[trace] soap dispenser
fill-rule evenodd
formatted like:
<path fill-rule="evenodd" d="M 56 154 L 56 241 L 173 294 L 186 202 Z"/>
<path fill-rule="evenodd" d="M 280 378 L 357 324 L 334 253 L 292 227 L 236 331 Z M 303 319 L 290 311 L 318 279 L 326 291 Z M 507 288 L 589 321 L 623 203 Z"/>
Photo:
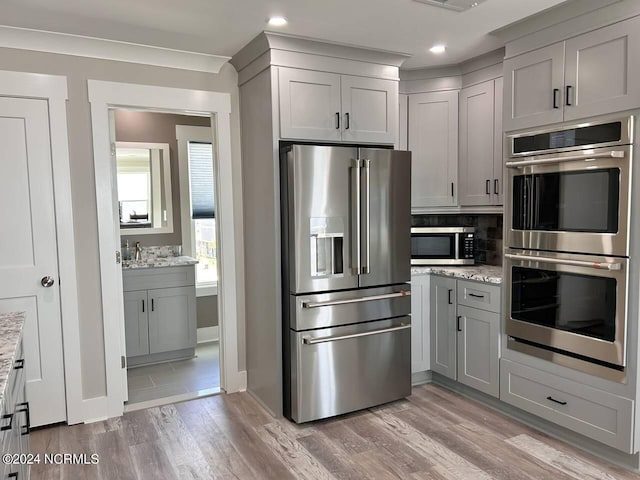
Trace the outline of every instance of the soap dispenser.
<path fill-rule="evenodd" d="M 130 241 L 126 240 L 124 245 L 122 248 L 122 259 L 126 261 L 131 260 L 131 254 L 130 249 L 129 242 Z"/>

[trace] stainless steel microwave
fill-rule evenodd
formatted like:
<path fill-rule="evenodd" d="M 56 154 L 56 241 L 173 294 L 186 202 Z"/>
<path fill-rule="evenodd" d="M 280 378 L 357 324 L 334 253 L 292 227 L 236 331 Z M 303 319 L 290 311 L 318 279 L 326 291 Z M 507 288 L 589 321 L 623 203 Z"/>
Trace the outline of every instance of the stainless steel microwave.
<path fill-rule="evenodd" d="M 473 265 L 475 261 L 475 227 L 411 227 L 411 266 L 442 265 Z"/>

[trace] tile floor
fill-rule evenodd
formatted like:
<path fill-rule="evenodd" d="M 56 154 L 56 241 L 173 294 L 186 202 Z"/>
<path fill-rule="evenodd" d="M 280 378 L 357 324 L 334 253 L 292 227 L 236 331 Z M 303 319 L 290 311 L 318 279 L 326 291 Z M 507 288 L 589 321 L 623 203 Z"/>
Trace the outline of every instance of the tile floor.
<path fill-rule="evenodd" d="M 196 351 L 196 357 L 191 359 L 134 368 L 128 370 L 128 380 L 129 398 L 128 405 L 143 402 L 216 388 L 220 386 L 219 361 L 219 342 L 197 344 Z"/>

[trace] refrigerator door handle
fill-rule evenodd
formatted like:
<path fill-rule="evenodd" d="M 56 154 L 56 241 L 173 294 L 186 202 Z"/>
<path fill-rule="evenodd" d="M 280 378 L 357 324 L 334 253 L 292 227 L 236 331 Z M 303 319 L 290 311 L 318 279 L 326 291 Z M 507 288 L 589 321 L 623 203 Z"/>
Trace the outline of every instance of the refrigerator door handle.
<path fill-rule="evenodd" d="M 322 307 L 346 305 L 351 304 L 372 301 L 407 297 L 411 295 L 410 290 L 403 290 L 403 291 L 386 294 L 372 295 L 348 299 L 313 302 L 303 301 L 302 308 L 307 309 Z"/>
<path fill-rule="evenodd" d="M 361 180 L 362 186 L 362 220 L 361 235 L 362 247 L 361 274 L 370 274 L 370 160 L 365 159 L 361 161 L 363 164 L 361 171 L 363 179 Z"/>
<path fill-rule="evenodd" d="M 352 224 L 351 233 L 351 263 L 353 273 L 358 276 L 361 272 L 361 185 L 360 164 L 360 160 L 355 160 L 355 166 L 350 168 L 351 174 L 351 217 Z"/>
<path fill-rule="evenodd" d="M 345 335 L 314 338 L 308 337 L 303 337 L 303 343 L 306 345 L 312 345 L 322 343 L 339 341 L 368 336 L 394 332 L 411 328 L 411 324 L 400 324 L 399 326 L 351 334 Z"/>

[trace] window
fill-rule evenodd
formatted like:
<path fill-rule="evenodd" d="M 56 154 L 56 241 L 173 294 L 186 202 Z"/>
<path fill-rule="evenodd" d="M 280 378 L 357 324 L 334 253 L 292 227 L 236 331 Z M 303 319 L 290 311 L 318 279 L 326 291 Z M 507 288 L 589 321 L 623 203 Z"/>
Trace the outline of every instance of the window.
<path fill-rule="evenodd" d="M 196 291 L 198 296 L 215 295 L 217 291 L 218 275 L 217 270 L 217 252 L 214 165 L 215 161 L 211 127 L 204 127 L 177 125 L 176 130 L 180 171 L 180 188 L 183 249 L 185 253 L 198 259 L 196 270 Z"/>

